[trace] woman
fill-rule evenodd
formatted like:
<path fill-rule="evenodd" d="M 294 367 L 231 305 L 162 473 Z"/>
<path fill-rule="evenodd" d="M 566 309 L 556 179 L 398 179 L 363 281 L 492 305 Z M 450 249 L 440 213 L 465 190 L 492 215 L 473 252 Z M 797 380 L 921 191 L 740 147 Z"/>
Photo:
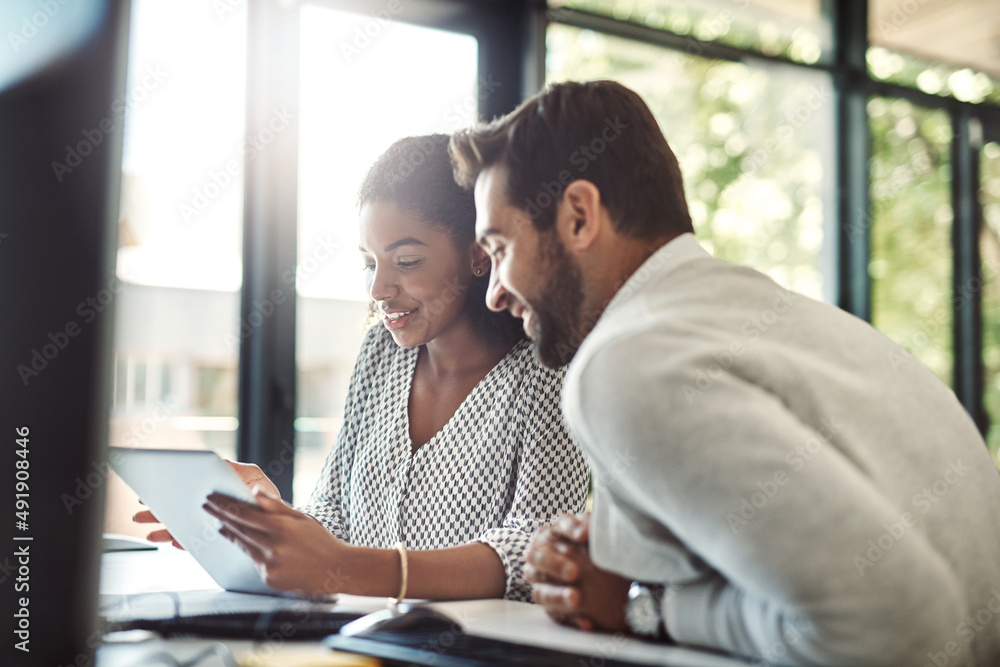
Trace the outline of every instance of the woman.
<path fill-rule="evenodd" d="M 361 252 L 368 292 L 379 324 L 368 329 L 352 376 L 342 427 L 309 504 L 296 511 L 281 502 L 276 488 L 256 466 L 234 464 L 248 484 L 255 485 L 259 508 L 239 504 L 228 498 L 211 495 L 205 509 L 223 522 L 222 533 L 253 557 L 269 586 L 313 595 L 328 593 L 443 599 L 502 597 L 530 600 L 530 588 L 521 575 L 524 553 L 534 530 L 559 514 L 583 510 L 588 484 L 588 467 L 565 429 L 558 404 L 563 373 L 541 367 L 516 318 L 489 311 L 485 303 L 490 267 L 486 254 L 474 241 L 474 196 L 454 183 L 445 134 L 396 141 L 372 166 L 360 189 Z M 149 539 L 170 540 L 166 531 L 157 531 Z"/>

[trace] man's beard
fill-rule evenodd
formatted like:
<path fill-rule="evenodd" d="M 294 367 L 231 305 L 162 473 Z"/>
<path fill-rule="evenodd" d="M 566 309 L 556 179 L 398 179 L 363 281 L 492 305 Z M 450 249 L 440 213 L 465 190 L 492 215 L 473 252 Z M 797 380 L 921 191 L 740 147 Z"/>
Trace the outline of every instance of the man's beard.
<path fill-rule="evenodd" d="M 536 339 L 538 357 L 542 364 L 550 368 L 558 368 L 570 363 L 586 333 L 578 331 L 583 299 L 580 270 L 567 253 L 554 231 L 541 244 L 540 253 L 544 274 L 544 285 L 536 304 L 527 304 L 537 319 L 532 334 Z"/>

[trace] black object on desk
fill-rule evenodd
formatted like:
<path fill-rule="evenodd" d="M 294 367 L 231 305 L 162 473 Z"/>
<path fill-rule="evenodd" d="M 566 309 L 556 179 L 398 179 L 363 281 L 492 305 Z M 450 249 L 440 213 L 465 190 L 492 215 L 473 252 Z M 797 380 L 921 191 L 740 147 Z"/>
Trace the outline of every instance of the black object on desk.
<path fill-rule="evenodd" d="M 361 616 L 359 613 L 283 609 L 269 612 L 246 612 L 177 616 L 160 619 L 138 619 L 121 622 L 109 623 L 105 631 L 146 630 L 155 632 L 165 637 L 208 637 L 232 639 L 263 639 L 274 638 L 276 634 L 286 640 L 319 639 L 340 631 L 341 627 Z"/>

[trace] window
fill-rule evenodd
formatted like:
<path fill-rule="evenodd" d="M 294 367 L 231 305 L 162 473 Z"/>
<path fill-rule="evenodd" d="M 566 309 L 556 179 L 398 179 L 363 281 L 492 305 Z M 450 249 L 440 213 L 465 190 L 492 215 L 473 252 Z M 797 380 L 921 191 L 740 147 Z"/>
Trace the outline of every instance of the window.
<path fill-rule="evenodd" d="M 296 502 L 305 502 L 312 490 L 325 457 L 340 428 L 345 397 L 368 310 L 359 252 L 356 192 L 368 168 L 391 143 L 406 136 L 439 132 L 447 134 L 476 120 L 477 40 L 469 35 L 392 22 L 382 27 L 372 16 L 342 12 L 308 4 L 301 9 L 299 211 L 297 291 L 297 390 L 294 495 Z M 377 36 L 358 41 L 358 35 L 379 25 Z"/>
<path fill-rule="evenodd" d="M 927 1 L 871 0 L 869 7 L 869 39 L 873 46 L 868 55 L 869 70 L 876 79 L 890 81 L 917 88 L 931 95 L 952 96 L 958 100 L 977 103 L 987 100 L 1000 104 L 1000 61 L 997 57 L 995 38 L 1000 9 L 995 3 L 972 0 Z"/>
<path fill-rule="evenodd" d="M 547 72 L 549 81 L 613 78 L 637 91 L 651 108 L 680 163 L 685 182 L 686 195 L 699 240 L 718 257 L 762 269 L 783 285 L 817 298 L 823 298 L 824 201 L 830 201 L 832 171 L 829 138 L 832 133 L 832 90 L 826 74 L 781 67 L 763 67 L 707 58 L 559 24 L 549 27 L 547 39 Z"/>
<path fill-rule="evenodd" d="M 947 113 L 916 107 L 904 99 L 873 98 L 868 105 L 872 134 L 871 186 L 872 248 L 869 270 L 873 287 L 873 324 L 932 370 L 946 383 L 951 384 L 953 372 L 952 325 L 952 223 L 950 161 L 951 124 Z"/>
<path fill-rule="evenodd" d="M 828 56 L 832 37 L 819 0 L 728 0 L 696 3 L 685 0 L 563 0 L 549 3 L 556 8 L 556 18 L 559 8 L 571 8 L 599 14 L 656 29 L 663 29 L 687 37 L 686 48 L 697 48 L 697 42 L 712 42 L 755 51 L 768 56 L 783 56 L 798 62 L 815 63 Z"/>
<path fill-rule="evenodd" d="M 953 387 L 960 401 L 978 419 L 983 405 L 992 422 L 987 435 L 994 454 L 1000 446 L 1000 301 L 996 276 L 999 185 L 1000 62 L 992 42 L 1000 21 L 1000 9 L 982 0 L 906 2 L 874 0 L 868 3 L 758 0 L 693 3 L 682 0 L 549 0 L 545 71 L 549 80 L 613 78 L 635 89 L 650 105 L 681 164 L 698 237 L 717 256 L 761 269 L 788 287 L 837 303 L 877 326 Z M 982 287 L 972 296 L 982 315 L 981 339 L 977 311 L 956 295 L 961 285 L 977 285 L 981 275 Z M 980 212 L 983 223 L 977 251 L 972 240 Z M 989 139 L 980 147 L 979 127 Z"/>
<path fill-rule="evenodd" d="M 983 212 L 980 239 L 981 273 L 983 280 L 982 299 L 984 390 L 984 403 L 991 422 L 987 435 L 987 441 L 994 457 L 1000 464 L 1000 142 L 985 143 L 981 151 L 981 179 L 980 200 Z"/>
<path fill-rule="evenodd" d="M 113 444 L 210 448 L 236 458 L 238 415 L 282 414 L 239 436 L 260 432 L 261 449 L 247 447 L 265 468 L 289 448 L 295 453 L 294 501 L 305 501 L 336 434 L 367 307 L 357 253 L 355 190 L 370 164 L 392 141 L 407 135 L 455 130 L 484 114 L 504 113 L 546 81 L 614 78 L 637 90 L 649 104 L 679 158 L 697 231 L 715 255 L 759 268 L 792 289 L 842 305 L 878 326 L 954 387 L 971 413 L 983 404 L 993 423 L 987 436 L 994 452 L 1000 447 L 1000 143 L 1000 59 L 990 50 L 1000 11 L 984 0 L 906 2 L 871 0 L 866 18 L 853 14 L 866 3 L 778 0 L 565 0 L 483 3 L 476 0 L 414 0 L 357 14 L 366 5 L 350 0 L 307 0 L 284 3 L 220 3 L 134 1 L 126 100 L 121 101 L 126 124 L 118 278 Z M 297 100 L 297 161 L 283 161 L 284 149 L 259 152 L 250 170 L 257 194 L 281 179 L 281 189 L 244 200 L 246 116 L 266 112 L 271 99 Z M 239 336 L 257 297 L 273 288 L 268 256 L 295 273 L 295 337 L 263 326 L 253 337 L 255 349 Z M 276 83 L 268 58 L 247 58 L 248 31 L 255 47 L 280 44 L 299 64 Z M 955 281 L 981 274 L 981 325 L 952 298 Z M 294 344 L 296 401 L 277 401 L 266 379 L 276 367 L 289 379 Z M 975 256 L 954 241 L 977 229 L 967 210 L 977 184 L 982 225 Z M 250 230 L 277 230 L 282 251 L 268 247 L 268 235 L 242 237 L 244 215 Z M 981 349 L 960 333 L 971 327 L 982 337 Z M 970 358 L 984 382 L 968 386 Z M 985 143 L 961 129 L 983 126 Z M 242 285 L 244 262 L 249 276 L 269 277 Z M 295 95 L 286 94 L 279 81 L 294 81 Z M 108 527 L 130 533 L 126 521 Z"/>
<path fill-rule="evenodd" d="M 121 214 L 117 268 L 114 401 L 110 445 L 173 448 L 209 448 L 228 458 L 236 457 L 236 390 L 238 347 L 232 337 L 238 327 L 243 203 L 243 133 L 245 110 L 246 8 L 219 16 L 209 3 L 193 0 L 165 3 L 154 0 L 135 0 L 132 5 L 126 95 L 120 106 L 125 121 Z M 145 534 L 129 520 L 136 498 L 117 478 L 109 487 L 106 531 L 130 534 Z"/>

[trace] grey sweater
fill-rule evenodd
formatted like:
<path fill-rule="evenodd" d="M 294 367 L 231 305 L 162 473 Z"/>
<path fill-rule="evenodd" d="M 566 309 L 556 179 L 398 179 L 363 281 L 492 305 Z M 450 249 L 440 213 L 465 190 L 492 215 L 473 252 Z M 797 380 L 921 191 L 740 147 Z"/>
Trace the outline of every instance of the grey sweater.
<path fill-rule="evenodd" d="M 813 665 L 1000 665 L 1000 477 L 975 426 L 952 393 L 929 370 L 866 323 L 831 306 L 784 290 L 761 273 L 711 258 L 689 234 L 662 247 L 623 286 L 582 345 L 568 372 L 562 403 L 570 429 L 595 466 L 591 550 L 596 564 L 636 580 L 669 583 L 662 605 L 668 632 L 676 641 L 739 653 L 767 663 Z"/>

